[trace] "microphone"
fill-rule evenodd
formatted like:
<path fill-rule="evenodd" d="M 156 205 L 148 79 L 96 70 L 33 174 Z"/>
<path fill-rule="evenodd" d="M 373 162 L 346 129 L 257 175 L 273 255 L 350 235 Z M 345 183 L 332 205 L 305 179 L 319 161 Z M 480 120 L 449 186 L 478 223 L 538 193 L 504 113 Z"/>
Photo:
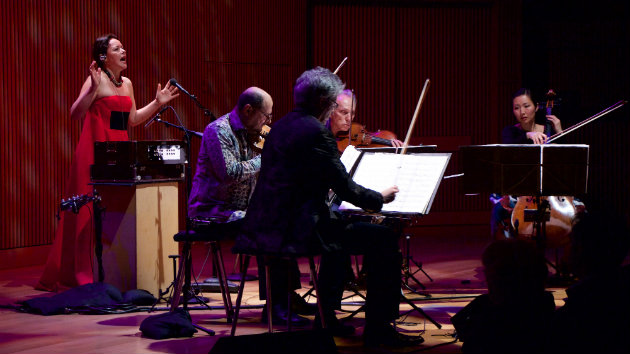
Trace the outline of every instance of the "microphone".
<path fill-rule="evenodd" d="M 154 121 L 160 117 L 163 112 L 167 110 L 167 109 L 171 107 L 167 105 L 167 106 L 162 107 L 159 112 L 155 115 L 146 123 L 144 127 L 146 128 L 151 125 Z"/>
<path fill-rule="evenodd" d="M 169 81 L 170 84 L 178 88 L 180 91 L 194 99 L 196 99 L 196 97 L 187 91 L 177 82 L 175 78 L 171 78 Z"/>

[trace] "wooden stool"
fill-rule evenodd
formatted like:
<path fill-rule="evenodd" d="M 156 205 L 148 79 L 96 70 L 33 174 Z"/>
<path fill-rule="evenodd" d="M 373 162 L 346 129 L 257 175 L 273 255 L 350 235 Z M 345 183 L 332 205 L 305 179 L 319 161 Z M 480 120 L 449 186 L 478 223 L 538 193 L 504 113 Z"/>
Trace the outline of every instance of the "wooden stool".
<path fill-rule="evenodd" d="M 272 306 L 271 299 L 271 285 L 270 268 L 268 260 L 271 257 L 277 257 L 275 256 L 265 256 L 266 295 L 266 300 L 268 327 L 269 334 L 273 332 Z M 236 328 L 244 289 L 245 281 L 241 281 L 239 288 L 234 314 L 231 331 L 231 336 L 235 335 Z M 318 288 L 317 275 L 315 268 L 315 264 L 313 256 L 307 256 L 309 261 L 309 269 L 316 295 L 318 295 Z M 291 316 L 292 290 L 288 290 L 288 295 L 287 331 L 291 332 Z M 247 272 L 251 255 L 247 254 L 243 254 L 244 259 L 241 270 L 242 280 L 245 276 Z M 321 304 L 318 296 L 317 297 L 317 302 L 322 328 L 326 328 L 324 320 L 322 305 Z M 281 257 L 284 258 L 294 259 L 298 257 Z M 286 280 L 290 282 L 290 278 Z"/>
<path fill-rule="evenodd" d="M 192 271 L 192 254 L 191 250 L 193 242 L 204 242 L 209 243 L 213 262 L 217 267 L 217 273 L 228 324 L 232 321 L 233 313 L 233 308 L 231 299 L 219 241 L 227 236 L 227 234 L 231 234 L 232 230 L 228 230 L 226 224 L 215 223 L 213 224 L 208 224 L 203 230 L 197 229 L 197 231 L 189 230 L 188 232 L 182 231 L 174 235 L 174 240 L 178 242 L 183 242 L 182 257 L 177 275 L 174 293 L 171 303 L 171 311 L 178 307 L 181 294 L 183 293 L 183 307 L 187 312 L 187 305 L 192 293 L 191 285 Z"/>

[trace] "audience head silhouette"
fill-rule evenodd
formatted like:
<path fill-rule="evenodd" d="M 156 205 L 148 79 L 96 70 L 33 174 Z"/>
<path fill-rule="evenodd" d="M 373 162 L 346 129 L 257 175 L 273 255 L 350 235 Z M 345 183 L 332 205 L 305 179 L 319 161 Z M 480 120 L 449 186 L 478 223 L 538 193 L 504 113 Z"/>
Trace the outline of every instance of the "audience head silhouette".
<path fill-rule="evenodd" d="M 535 295 L 543 293 L 548 272 L 544 256 L 536 247 L 535 243 L 529 241 L 517 239 L 503 239 L 491 243 L 482 254 L 482 261 L 488 287 L 488 293 L 492 302 L 498 305 L 506 305 L 518 303 Z"/>

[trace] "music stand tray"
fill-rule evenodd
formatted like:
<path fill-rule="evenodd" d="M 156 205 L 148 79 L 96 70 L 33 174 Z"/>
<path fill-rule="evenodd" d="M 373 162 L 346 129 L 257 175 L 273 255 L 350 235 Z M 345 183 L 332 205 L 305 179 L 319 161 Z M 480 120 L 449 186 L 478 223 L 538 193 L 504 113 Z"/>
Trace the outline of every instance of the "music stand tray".
<path fill-rule="evenodd" d="M 414 153 L 432 153 L 437 151 L 437 145 L 419 145 L 415 146 L 407 146 L 407 153 L 411 154 Z M 398 147 L 374 147 L 366 148 L 358 147 L 357 150 L 367 152 L 379 152 L 399 154 L 401 153 L 403 149 Z"/>

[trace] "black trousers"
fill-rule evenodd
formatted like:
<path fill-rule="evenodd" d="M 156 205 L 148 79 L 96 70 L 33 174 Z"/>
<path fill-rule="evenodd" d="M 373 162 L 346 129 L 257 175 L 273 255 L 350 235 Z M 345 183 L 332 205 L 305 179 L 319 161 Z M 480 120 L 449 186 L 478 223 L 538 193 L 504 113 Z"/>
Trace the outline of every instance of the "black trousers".
<path fill-rule="evenodd" d="M 296 260 L 291 260 L 282 258 L 270 257 L 266 259 L 262 256 L 257 256 L 259 284 L 259 298 L 266 301 L 266 283 L 265 264 L 268 264 L 270 268 L 271 286 L 271 300 L 273 305 L 287 305 L 289 293 L 301 287 L 300 280 L 300 271 Z"/>
<path fill-rule="evenodd" d="M 325 227 L 319 232 L 326 232 L 326 240 L 339 247 L 332 247 L 322 254 L 319 272 L 319 296 L 324 309 L 324 317 L 334 316 L 334 310 L 339 308 L 343 294 L 346 277 L 345 271 L 349 255 L 364 255 L 364 265 L 367 277 L 366 326 L 375 327 L 385 325 L 398 317 L 401 292 L 401 275 L 402 255 L 399 245 L 398 233 L 390 227 L 362 222 L 352 223 L 339 222 Z"/>

